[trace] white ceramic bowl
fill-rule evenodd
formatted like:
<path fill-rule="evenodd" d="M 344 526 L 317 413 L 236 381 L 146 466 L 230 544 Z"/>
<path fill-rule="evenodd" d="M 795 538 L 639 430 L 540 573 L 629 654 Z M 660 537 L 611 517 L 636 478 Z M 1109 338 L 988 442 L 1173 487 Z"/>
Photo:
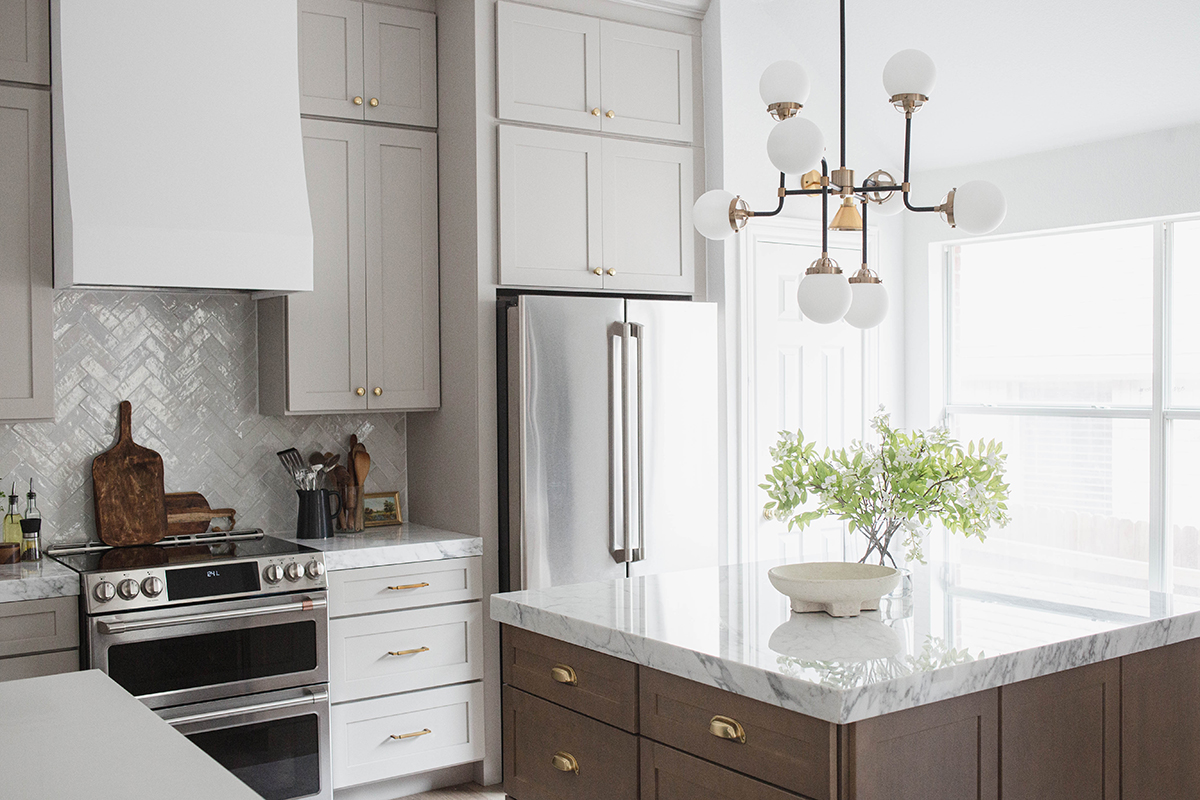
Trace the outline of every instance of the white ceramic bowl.
<path fill-rule="evenodd" d="M 791 599 L 791 610 L 798 612 L 823 611 L 834 617 L 857 616 L 861 611 L 878 609 L 881 597 L 894 589 L 900 580 L 899 570 L 891 567 L 850 562 L 811 562 L 778 566 L 769 570 L 768 577 L 775 589 Z"/>

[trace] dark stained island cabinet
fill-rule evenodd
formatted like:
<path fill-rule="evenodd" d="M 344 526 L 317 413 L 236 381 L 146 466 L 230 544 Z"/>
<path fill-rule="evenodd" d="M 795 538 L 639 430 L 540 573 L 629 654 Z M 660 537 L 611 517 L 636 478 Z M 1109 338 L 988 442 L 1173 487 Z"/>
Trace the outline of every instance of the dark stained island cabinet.
<path fill-rule="evenodd" d="M 831 723 L 510 626 L 503 627 L 504 788 L 511 800 L 1187 800 L 1200 799 L 1200 640 L 1187 641 L 846 724 Z"/>

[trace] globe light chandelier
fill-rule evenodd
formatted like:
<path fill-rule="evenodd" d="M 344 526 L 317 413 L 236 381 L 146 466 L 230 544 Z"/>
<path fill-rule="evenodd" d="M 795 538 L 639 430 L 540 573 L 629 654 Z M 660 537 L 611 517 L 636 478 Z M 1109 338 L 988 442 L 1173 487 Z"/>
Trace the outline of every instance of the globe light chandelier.
<path fill-rule="evenodd" d="M 788 196 L 821 195 L 822 253 L 807 269 L 796 294 L 803 316 L 823 325 L 843 319 L 856 328 L 874 328 L 887 316 L 888 298 L 882 281 L 867 263 L 867 209 L 874 206 L 875 212 L 889 217 L 905 208 L 916 213 L 940 213 L 950 226 L 975 235 L 990 233 L 1001 224 L 1007 211 L 1005 197 L 995 185 L 985 181 L 971 181 L 951 190 L 937 206 L 915 206 L 910 200 L 910 162 L 912 117 L 928 101 L 936 81 L 936 67 L 928 55 L 913 48 L 896 53 L 885 65 L 882 82 L 891 104 L 905 116 L 903 179 L 899 185 L 888 171 L 876 170 L 856 187 L 854 171 L 846 167 L 846 33 L 845 0 L 840 0 L 841 88 L 840 131 L 841 167 L 830 172 L 824 155 L 825 139 L 816 124 L 798 115 L 810 92 L 809 78 L 799 63 L 780 60 L 764 70 L 758 89 L 768 112 L 777 122 L 767 139 L 767 155 L 780 174 L 777 207 L 771 211 L 752 211 L 741 197 L 722 189 L 709 190 L 695 202 L 694 227 L 709 240 L 726 239 L 741 231 L 753 217 L 772 217 L 781 213 Z M 828 253 L 828 230 L 862 231 L 862 265 L 848 280 Z M 830 194 L 842 199 L 831 224 L 827 218 Z M 787 189 L 787 175 L 800 175 L 800 189 Z"/>

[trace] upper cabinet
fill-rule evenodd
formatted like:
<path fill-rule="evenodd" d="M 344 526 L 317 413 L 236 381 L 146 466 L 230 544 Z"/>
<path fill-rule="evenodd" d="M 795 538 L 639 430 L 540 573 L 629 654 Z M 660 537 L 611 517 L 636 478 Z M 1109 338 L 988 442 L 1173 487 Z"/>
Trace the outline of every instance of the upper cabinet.
<path fill-rule="evenodd" d="M 48 0 L 0 0 L 0 80 L 43 85 L 50 85 L 50 32 Z"/>
<path fill-rule="evenodd" d="M 693 141 L 692 36 L 608 21 L 580 15 L 500 1 L 498 8 L 498 75 L 499 115 L 501 119 L 575 128 L 581 130 L 687 142 Z"/>
<path fill-rule="evenodd" d="M 299 0 L 301 114 L 354 120 L 429 127 L 437 126 L 436 53 L 436 19 L 433 13 L 350 0 Z"/>

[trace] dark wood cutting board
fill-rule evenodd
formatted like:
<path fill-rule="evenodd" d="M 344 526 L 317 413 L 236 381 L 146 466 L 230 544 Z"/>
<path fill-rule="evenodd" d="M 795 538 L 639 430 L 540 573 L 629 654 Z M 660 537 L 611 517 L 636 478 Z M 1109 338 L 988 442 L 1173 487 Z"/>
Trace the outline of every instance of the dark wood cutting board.
<path fill-rule="evenodd" d="M 235 510 L 230 508 L 212 509 L 204 495 L 197 492 L 181 492 L 165 494 L 167 518 L 167 535 L 172 536 L 201 534 L 209 531 L 212 519 L 229 518 L 229 531 L 235 526 Z"/>
<path fill-rule="evenodd" d="M 117 442 L 112 448 L 94 458 L 92 466 L 94 500 L 97 534 L 103 543 L 115 546 L 151 545 L 164 537 L 167 528 L 163 460 L 157 452 L 135 444 L 132 439 L 131 404 L 123 400 L 119 406 L 119 433 Z"/>

